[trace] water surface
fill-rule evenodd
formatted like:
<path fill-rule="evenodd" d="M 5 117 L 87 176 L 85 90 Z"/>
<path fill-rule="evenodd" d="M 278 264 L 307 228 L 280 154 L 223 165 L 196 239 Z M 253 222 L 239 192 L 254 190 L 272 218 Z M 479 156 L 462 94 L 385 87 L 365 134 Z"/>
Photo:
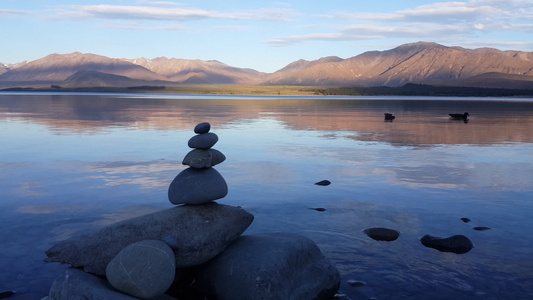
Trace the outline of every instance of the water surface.
<path fill-rule="evenodd" d="M 363 98 L 245 97 L 147 95 L 2 93 L 0 98 L 0 216 L 3 222 L 0 233 L 4 253 L 0 258 L 0 290 L 14 290 L 18 294 L 12 299 L 40 299 L 66 266 L 44 262 L 45 251 L 54 244 L 79 232 L 143 214 L 172 207 L 167 198 L 167 187 L 182 169 L 181 160 L 189 150 L 187 143 L 197 123 L 207 121 L 220 139 L 215 148 L 226 154 L 227 160 L 216 167 L 229 184 L 229 194 L 218 203 L 241 206 L 256 217 L 246 234 L 269 232 L 295 232 L 311 238 L 336 265 L 343 276 L 340 292 L 348 299 L 530 299 L 533 295 L 532 221 L 533 137 L 533 102 L 524 99 L 369 97 Z M 441 252 L 422 246 L 418 239 L 425 234 L 444 236 L 464 234 L 474 242 L 476 248 L 463 255 Z M 400 238 L 393 242 L 376 242 L 361 231 L 369 227 L 387 227 L 401 231 Z M 470 122 L 449 120 L 448 113 L 470 112 Z M 384 122 L 383 112 L 395 113 L 394 122 Z M 366 282 L 364 287 L 351 287 L 348 279 Z M 330 186 L 317 186 L 313 183 L 325 179 L 332 181 Z M 490 230 L 474 231 L 473 226 L 488 226 Z M 463 223 L 460 217 L 469 217 L 473 222 Z M 309 208 L 326 208 L 323 213 Z"/>

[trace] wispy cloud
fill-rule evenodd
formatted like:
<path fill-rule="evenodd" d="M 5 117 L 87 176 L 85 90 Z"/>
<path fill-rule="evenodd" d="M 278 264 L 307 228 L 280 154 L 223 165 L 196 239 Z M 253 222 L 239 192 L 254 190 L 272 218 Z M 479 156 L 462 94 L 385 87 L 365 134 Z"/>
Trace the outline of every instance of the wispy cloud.
<path fill-rule="evenodd" d="M 174 7 L 163 7 L 162 4 L 170 5 L 170 2 L 151 2 L 158 5 L 127 6 L 113 5 L 73 5 L 56 11 L 56 18 L 83 19 L 93 18 L 112 19 L 132 19 L 155 20 L 180 21 L 190 21 L 206 19 L 250 20 L 261 21 L 286 22 L 290 21 L 297 14 L 290 9 L 280 8 L 264 8 L 251 11 L 238 11 L 228 12 L 216 11 L 192 8 Z"/>
<path fill-rule="evenodd" d="M 527 0 L 512 0 L 508 1 L 486 0 L 473 0 L 466 2 L 440 2 L 397 11 L 389 13 L 364 13 L 337 12 L 330 15 L 321 15 L 321 19 L 333 19 L 337 21 L 346 22 L 351 24 L 339 25 L 330 33 L 309 33 L 301 35 L 281 36 L 266 41 L 266 43 L 276 45 L 291 45 L 309 41 L 326 40 L 349 41 L 376 39 L 397 38 L 423 39 L 430 38 L 434 39 L 440 37 L 463 37 L 467 35 L 473 36 L 479 33 L 485 33 L 499 31 L 533 32 L 533 8 L 533 1 Z"/>
<path fill-rule="evenodd" d="M 18 16 L 26 14 L 26 12 L 21 10 L 2 9 L 0 9 L 0 10 L 0 17 L 5 17 Z"/>

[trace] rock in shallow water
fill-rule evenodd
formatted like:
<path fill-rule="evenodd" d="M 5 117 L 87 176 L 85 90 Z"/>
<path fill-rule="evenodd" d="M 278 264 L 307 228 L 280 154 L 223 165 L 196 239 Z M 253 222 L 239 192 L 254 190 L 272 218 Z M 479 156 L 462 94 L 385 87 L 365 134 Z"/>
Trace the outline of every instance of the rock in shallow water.
<path fill-rule="evenodd" d="M 381 228 L 377 227 L 379 228 L 370 228 L 363 230 L 364 233 L 371 238 L 378 241 L 392 241 L 396 240 L 399 236 L 401 232 L 391 229 L 385 228 Z"/>
<path fill-rule="evenodd" d="M 452 252 L 458 254 L 463 254 L 469 252 L 473 247 L 472 243 L 466 236 L 462 235 L 455 235 L 447 238 L 439 237 L 428 235 L 424 235 L 420 240 L 423 245 L 443 252 Z"/>
<path fill-rule="evenodd" d="M 332 183 L 328 180 L 321 180 L 323 181 L 316 182 L 315 185 L 323 186 L 327 186 L 331 184 Z"/>
<path fill-rule="evenodd" d="M 289 299 L 293 300 L 330 299 L 334 296 L 340 286 L 340 276 L 338 271 L 335 267 L 322 253 L 314 242 L 305 237 L 294 234 L 284 233 L 274 233 L 272 234 L 252 235 L 242 236 L 230 245 L 226 250 L 203 266 L 197 273 L 195 288 L 203 292 L 214 295 L 217 300 L 262 299 Z"/>
<path fill-rule="evenodd" d="M 227 184 L 221 174 L 213 168 L 196 169 L 194 168 L 187 168 L 178 174 L 170 184 L 168 192 L 169 201 L 174 204 L 202 204 L 225 197 L 228 192 Z"/>
<path fill-rule="evenodd" d="M 106 276 L 109 282 L 113 287 L 122 292 L 143 299 L 151 299 L 165 293 L 171 285 L 174 279 L 176 271 L 174 251 L 165 243 L 158 240 L 144 240 L 127 246 L 123 249 L 111 260 L 106 269 Z"/>
<path fill-rule="evenodd" d="M 244 232 L 253 220 L 253 216 L 242 209 L 212 202 L 204 205 L 184 205 L 112 224 L 98 230 L 76 235 L 51 247 L 46 253 L 48 257 L 45 261 L 67 263 L 75 267 L 82 267 L 85 271 L 104 276 L 107 265 L 118 252 L 130 244 L 143 240 L 164 240 L 173 248 L 176 259 L 176 266 L 181 267 L 201 264 L 214 257 Z"/>

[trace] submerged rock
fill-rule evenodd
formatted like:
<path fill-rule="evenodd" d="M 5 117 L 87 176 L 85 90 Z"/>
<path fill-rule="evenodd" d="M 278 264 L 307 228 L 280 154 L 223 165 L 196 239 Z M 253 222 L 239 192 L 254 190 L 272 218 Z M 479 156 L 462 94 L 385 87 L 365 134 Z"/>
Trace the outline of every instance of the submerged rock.
<path fill-rule="evenodd" d="M 447 238 L 439 237 L 428 235 L 424 235 L 420 240 L 423 245 L 443 252 L 452 252 L 458 254 L 463 254 L 469 252 L 473 247 L 472 243 L 466 236 L 462 235 L 455 235 Z"/>
<path fill-rule="evenodd" d="M 215 256 L 223 250 L 233 241 L 243 233 L 253 220 L 253 215 L 240 208 L 219 204 L 212 202 L 204 205 L 184 205 L 112 224 L 98 230 L 76 235 L 51 247 L 46 253 L 48 257 L 45 261 L 66 263 L 83 268 L 85 271 L 99 275 L 104 275 L 108 263 L 125 247 L 133 243 L 143 240 L 164 240 L 174 251 L 177 267 L 197 265 L 207 261 Z"/>
<path fill-rule="evenodd" d="M 377 227 L 378 228 L 370 228 L 363 230 L 364 233 L 371 238 L 378 241 L 393 241 L 397 239 L 400 235 L 400 232 L 392 229 L 385 228 L 381 228 Z"/>
<path fill-rule="evenodd" d="M 290 299 L 294 300 L 325 299 L 331 299 L 337 291 L 340 285 L 340 277 L 339 272 L 336 268 L 322 253 L 314 242 L 305 237 L 294 234 L 284 233 L 241 236 L 223 252 L 200 269 L 196 277 L 195 289 L 214 296 L 217 300 L 262 299 Z"/>
<path fill-rule="evenodd" d="M 478 227 L 473 227 L 473 229 L 479 231 L 483 231 L 492 229 L 493 228 L 482 226 L 476 226 Z"/>
<path fill-rule="evenodd" d="M 106 276 L 109 282 L 113 287 L 122 292 L 143 299 L 151 299 L 165 293 L 174 281 L 176 270 L 174 253 L 170 247 L 164 242 L 157 240 L 145 240 L 130 245 L 121 250 L 110 262 L 106 269 Z"/>

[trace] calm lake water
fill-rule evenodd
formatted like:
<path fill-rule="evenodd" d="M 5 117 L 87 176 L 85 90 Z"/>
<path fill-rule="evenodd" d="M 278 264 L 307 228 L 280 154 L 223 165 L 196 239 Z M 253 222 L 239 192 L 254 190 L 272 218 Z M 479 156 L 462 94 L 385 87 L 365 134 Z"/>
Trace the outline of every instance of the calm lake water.
<path fill-rule="evenodd" d="M 2 247 L 0 259 L 0 291 L 12 290 L 18 293 L 11 299 L 39 299 L 46 295 L 52 282 L 67 266 L 44 262 L 45 251 L 54 244 L 79 232 L 143 214 L 172 207 L 167 197 L 168 185 L 183 168 L 181 160 L 189 150 L 187 143 L 197 123 L 207 121 L 220 140 L 214 147 L 226 155 L 227 160 L 216 167 L 228 183 L 230 193 L 218 203 L 240 206 L 256 216 L 246 233 L 292 232 L 304 235 L 315 241 L 341 272 L 343 299 L 533 299 L 533 101 L 520 99 L 399 98 L 342 98 L 183 96 L 151 95 L 2 93 L 0 98 L 0 239 Z M 467 235 L 476 247 L 464 255 L 446 253 L 424 247 L 418 239 L 425 234 L 440 236 Z M 401 231 L 400 239 L 392 242 L 376 242 L 361 232 L 368 227 L 386 227 Z M 470 112 L 470 122 L 449 120 L 448 113 Z M 384 122 L 384 112 L 395 113 L 394 122 Z M 364 281 L 365 285 L 360 287 L 349 286 L 348 280 Z M 325 179 L 332 181 L 330 186 L 318 186 L 313 183 Z M 491 230 L 475 231 L 473 226 L 488 226 Z M 462 216 L 471 219 L 470 223 L 461 222 Z M 322 213 L 310 208 L 326 208 Z"/>

